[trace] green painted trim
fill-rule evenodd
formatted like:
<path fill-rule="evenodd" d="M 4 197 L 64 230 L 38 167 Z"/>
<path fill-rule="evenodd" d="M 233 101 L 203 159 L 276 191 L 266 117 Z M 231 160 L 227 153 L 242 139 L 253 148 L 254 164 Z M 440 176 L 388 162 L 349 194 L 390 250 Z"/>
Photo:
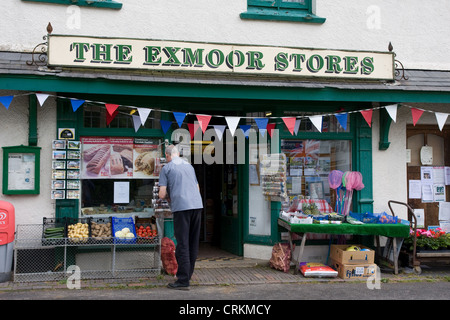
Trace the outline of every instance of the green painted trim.
<path fill-rule="evenodd" d="M 106 8 L 109 9 L 121 9 L 123 4 L 112 0 L 23 0 L 21 1 L 30 2 L 36 2 L 49 3 L 67 5 L 74 5 L 86 7 Z"/>
<path fill-rule="evenodd" d="M 324 88 L 306 88 L 274 87 L 270 88 L 255 86 L 222 85 L 212 84 L 208 85 L 175 83 L 158 83 L 96 79 L 62 78 L 51 76 L 36 76 L 10 75 L 0 75 L 0 88 L 5 90 L 40 91 L 47 92 L 51 87 L 53 92 L 66 92 L 70 89 L 73 94 L 89 94 L 109 95 L 109 99 L 123 95 L 145 96 L 179 98 L 193 98 L 200 99 L 204 98 L 225 99 L 241 99 L 245 101 L 256 100 L 268 100 L 267 103 L 274 103 L 269 100 L 285 101 L 348 102 L 371 102 L 375 101 L 389 103 L 393 101 L 400 101 L 404 103 L 450 103 L 450 92 L 426 92 L 389 89 L 390 90 L 368 90 Z"/>
<path fill-rule="evenodd" d="M 354 152 L 352 152 L 353 159 L 352 170 L 362 172 L 364 187 L 362 190 L 353 193 L 352 208 L 355 212 L 365 213 L 366 212 L 373 212 L 373 180 L 372 171 L 373 167 L 372 158 L 372 130 L 365 121 L 361 114 L 354 114 L 353 120 L 351 126 L 355 133 L 355 137 L 352 148 L 353 148 Z"/>
<path fill-rule="evenodd" d="M 28 145 L 31 146 L 37 146 L 38 142 L 37 123 L 37 99 L 35 95 L 29 95 L 29 124 Z"/>
<path fill-rule="evenodd" d="M 285 21 L 309 23 L 323 24 L 326 20 L 326 18 L 319 17 L 313 13 L 312 6 L 313 8 L 312 0 L 307 0 L 303 3 L 290 2 L 279 0 L 247 0 L 247 11 L 240 14 L 240 19 L 266 20 L 267 21 Z"/>
<path fill-rule="evenodd" d="M 309 12 L 304 10 L 287 9 L 283 9 L 277 10 L 275 7 L 274 9 L 258 7 L 251 7 L 249 6 L 246 12 L 240 13 L 240 19 L 262 20 L 269 21 L 282 21 L 299 22 L 308 23 L 323 24 L 327 19 L 315 15 Z"/>
<path fill-rule="evenodd" d="M 3 151 L 3 176 L 2 181 L 3 185 L 2 188 L 3 194 L 10 195 L 33 194 L 40 194 L 40 154 L 41 148 L 34 146 L 22 146 L 14 146 L 2 147 Z M 9 153 L 33 153 L 35 156 L 35 188 L 32 190 L 8 190 L 8 179 L 9 178 L 8 171 L 8 161 L 7 161 Z"/>
<path fill-rule="evenodd" d="M 379 123 L 380 127 L 379 132 L 379 150 L 386 150 L 388 149 L 390 144 L 389 140 L 389 136 L 390 126 L 392 122 L 392 118 L 389 115 L 385 108 L 384 110 L 380 110 L 379 115 Z"/>

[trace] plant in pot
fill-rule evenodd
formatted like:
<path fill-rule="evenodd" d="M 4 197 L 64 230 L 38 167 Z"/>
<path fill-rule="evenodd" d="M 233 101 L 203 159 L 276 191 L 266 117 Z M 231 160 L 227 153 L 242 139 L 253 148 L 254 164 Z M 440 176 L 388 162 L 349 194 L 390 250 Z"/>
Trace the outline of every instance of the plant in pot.
<path fill-rule="evenodd" d="M 428 230 L 424 229 L 417 229 L 416 234 L 416 247 L 418 251 L 425 250 L 432 250 L 445 249 L 449 246 L 450 240 L 450 236 L 443 231 L 443 230 L 439 228 L 438 228 Z M 412 252 L 413 248 L 414 231 L 411 230 L 409 238 L 405 239 L 405 243 L 409 248 Z"/>

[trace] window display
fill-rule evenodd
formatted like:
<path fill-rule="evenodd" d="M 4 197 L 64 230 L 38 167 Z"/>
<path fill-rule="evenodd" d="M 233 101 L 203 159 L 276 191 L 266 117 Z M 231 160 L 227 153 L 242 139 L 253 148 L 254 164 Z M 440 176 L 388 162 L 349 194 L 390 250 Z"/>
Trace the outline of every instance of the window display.
<path fill-rule="evenodd" d="M 328 179 L 329 173 L 333 170 L 340 170 L 344 172 L 351 170 L 351 141 L 343 140 L 295 140 L 281 139 L 281 151 L 286 155 L 287 173 L 287 191 L 290 202 L 296 197 L 299 199 L 311 199 L 324 200 L 334 207 L 335 200 L 335 193 L 330 190 Z M 284 204 L 289 206 L 289 203 Z"/>
<path fill-rule="evenodd" d="M 161 142 L 158 138 L 103 137 L 102 137 L 81 137 L 81 161 L 80 165 L 81 177 L 81 210 L 83 215 L 113 214 L 124 213 L 142 213 L 142 215 L 153 213 L 152 204 L 154 183 L 158 178 L 160 170 Z"/>

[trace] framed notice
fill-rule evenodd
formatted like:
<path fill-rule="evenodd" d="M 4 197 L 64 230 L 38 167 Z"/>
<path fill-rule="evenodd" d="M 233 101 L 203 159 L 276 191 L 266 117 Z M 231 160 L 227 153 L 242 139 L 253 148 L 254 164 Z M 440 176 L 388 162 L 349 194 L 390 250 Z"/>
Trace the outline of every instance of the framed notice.
<path fill-rule="evenodd" d="M 12 147 L 2 147 L 4 156 L 3 167 L 3 194 L 39 194 L 40 176 L 39 177 L 40 169 L 40 147 L 22 146 L 14 146 Z"/>

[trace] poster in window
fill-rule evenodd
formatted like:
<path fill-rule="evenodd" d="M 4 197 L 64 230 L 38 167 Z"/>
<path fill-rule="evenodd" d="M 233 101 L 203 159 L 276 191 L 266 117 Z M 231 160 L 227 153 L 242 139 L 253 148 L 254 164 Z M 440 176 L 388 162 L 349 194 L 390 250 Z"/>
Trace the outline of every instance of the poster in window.
<path fill-rule="evenodd" d="M 82 153 L 81 174 L 82 178 L 89 179 L 95 179 L 108 178 L 110 177 L 109 164 L 109 160 L 111 152 L 111 147 L 108 137 L 84 137 L 81 139 L 82 145 Z"/>
<path fill-rule="evenodd" d="M 158 140 L 152 139 L 138 138 L 134 138 L 134 178 L 146 178 L 155 177 L 159 176 L 160 166 L 159 162 L 160 156 L 158 149 Z"/>
<path fill-rule="evenodd" d="M 52 189 L 65 189 L 65 180 L 52 180 Z"/>
<path fill-rule="evenodd" d="M 81 140 L 81 179 L 96 179 L 115 178 L 119 179 L 142 178 L 156 178 L 159 174 L 159 162 L 160 156 L 159 139 L 143 138 L 113 137 L 83 137 Z"/>
<path fill-rule="evenodd" d="M 133 178 L 134 175 L 133 170 L 134 166 L 133 159 L 133 138 L 110 137 L 111 150 L 111 154 L 109 160 L 110 173 L 111 177 L 116 178 Z"/>

